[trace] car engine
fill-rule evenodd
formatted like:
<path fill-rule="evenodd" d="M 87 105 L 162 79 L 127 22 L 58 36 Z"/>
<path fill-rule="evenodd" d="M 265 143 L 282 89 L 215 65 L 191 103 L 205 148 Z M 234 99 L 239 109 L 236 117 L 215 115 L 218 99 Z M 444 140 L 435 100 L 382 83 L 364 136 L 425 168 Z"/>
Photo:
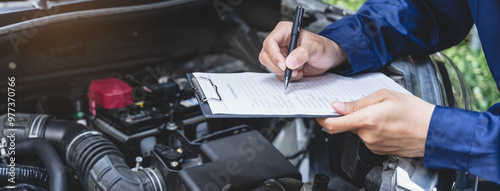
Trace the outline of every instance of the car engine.
<path fill-rule="evenodd" d="M 464 190 L 475 187 L 478 178 L 465 172 L 425 169 L 422 158 L 406 158 L 373 154 L 356 134 L 350 132 L 332 135 L 323 130 L 313 118 L 204 118 L 185 74 L 193 72 L 270 72 L 257 61 L 263 40 L 280 20 L 291 20 L 295 6 L 301 4 L 306 10 L 303 26 L 316 34 L 327 25 L 354 13 L 349 10 L 317 1 L 286 0 L 280 1 L 258 0 L 247 1 L 239 0 L 173 0 L 51 1 L 41 0 L 33 3 L 4 2 L 0 25 L 0 99 L 8 102 L 0 102 L 0 125 L 1 139 L 0 190 L 147 190 L 244 191 L 285 190 L 290 191 L 363 190 Z M 414 55 L 397 58 L 382 72 L 417 96 L 433 104 L 469 108 L 471 103 L 460 73 L 447 57 L 438 53 L 431 55 Z"/>

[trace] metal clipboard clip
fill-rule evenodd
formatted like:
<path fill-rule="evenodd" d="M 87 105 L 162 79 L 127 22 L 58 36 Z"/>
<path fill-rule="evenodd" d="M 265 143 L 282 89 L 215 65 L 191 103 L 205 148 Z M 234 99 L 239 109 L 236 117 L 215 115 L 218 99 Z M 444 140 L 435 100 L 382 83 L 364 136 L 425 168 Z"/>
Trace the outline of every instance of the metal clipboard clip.
<path fill-rule="evenodd" d="M 199 99 L 204 103 L 205 103 L 209 100 L 220 101 L 222 101 L 221 97 L 218 91 L 217 86 L 213 83 L 211 79 L 203 76 L 198 76 L 192 78 L 194 92 L 198 95 Z M 205 95 L 198 82 L 198 78 L 200 79 L 207 80 L 209 81 L 212 87 L 215 91 L 217 95 L 217 98 L 212 97 L 208 98 Z"/>

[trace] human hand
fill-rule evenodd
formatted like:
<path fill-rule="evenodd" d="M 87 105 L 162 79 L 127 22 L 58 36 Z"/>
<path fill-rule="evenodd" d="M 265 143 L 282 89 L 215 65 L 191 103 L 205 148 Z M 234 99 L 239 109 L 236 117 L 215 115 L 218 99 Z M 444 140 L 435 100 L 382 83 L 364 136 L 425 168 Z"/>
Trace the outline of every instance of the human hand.
<path fill-rule="evenodd" d="M 322 74 L 332 68 L 341 64 L 346 58 L 345 52 L 333 41 L 327 38 L 310 32 L 305 30 L 301 30 L 296 49 L 293 50 L 289 56 L 288 54 L 292 22 L 281 21 L 263 42 L 263 47 L 260 53 L 259 58 L 260 62 L 274 72 L 282 81 L 286 67 L 293 69 L 291 81 L 302 79 L 303 76 L 313 76 Z"/>
<path fill-rule="evenodd" d="M 365 143 L 368 148 L 376 154 L 385 155 L 396 155 L 406 157 L 421 157 L 424 155 L 427 133 L 431 117 L 435 106 L 417 97 L 411 95 L 390 91 L 384 89 L 376 92 L 368 96 L 357 101 L 344 103 L 340 102 L 333 102 L 332 106 L 336 111 L 345 116 L 334 118 L 317 118 L 317 120 L 329 133 L 339 133 L 347 131 L 351 131 L 357 134 Z"/>

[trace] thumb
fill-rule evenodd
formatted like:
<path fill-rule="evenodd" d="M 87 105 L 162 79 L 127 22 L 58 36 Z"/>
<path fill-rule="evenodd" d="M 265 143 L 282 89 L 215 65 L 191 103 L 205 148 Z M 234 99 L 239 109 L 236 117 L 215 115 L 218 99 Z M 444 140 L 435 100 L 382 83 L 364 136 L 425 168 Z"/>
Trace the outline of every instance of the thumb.
<path fill-rule="evenodd" d="M 348 102 L 341 102 L 335 101 L 331 103 L 332 108 L 338 113 L 342 115 L 346 115 L 352 113 L 369 106 L 372 105 L 382 102 L 388 98 L 392 93 L 391 91 L 384 89 L 375 92 L 363 98 L 356 101 Z"/>
<path fill-rule="evenodd" d="M 356 112 L 358 113 L 354 113 L 351 115 L 347 115 L 339 117 L 325 118 L 318 118 L 316 119 L 319 124 L 323 127 L 330 133 L 339 133 L 349 131 L 355 131 L 366 126 L 365 125 L 364 123 L 360 123 L 362 120 L 367 118 L 368 112 Z"/>
<path fill-rule="evenodd" d="M 306 45 L 302 45 L 293 50 L 287 57 L 285 61 L 287 67 L 293 70 L 295 70 L 301 67 L 308 61 L 309 61 L 311 53 L 312 50 L 307 46 Z"/>
<path fill-rule="evenodd" d="M 346 115 L 352 112 L 348 112 L 346 108 L 345 107 L 345 102 L 344 102 L 335 101 L 331 103 L 332 108 L 338 113 L 342 115 Z"/>
<path fill-rule="evenodd" d="M 349 102 L 343 102 L 335 101 L 331 103 L 332 108 L 338 113 L 342 115 L 347 115 L 352 113 L 356 111 L 365 107 L 367 106 L 365 105 L 360 107 L 360 103 L 362 103 L 362 99 L 360 100 Z"/>

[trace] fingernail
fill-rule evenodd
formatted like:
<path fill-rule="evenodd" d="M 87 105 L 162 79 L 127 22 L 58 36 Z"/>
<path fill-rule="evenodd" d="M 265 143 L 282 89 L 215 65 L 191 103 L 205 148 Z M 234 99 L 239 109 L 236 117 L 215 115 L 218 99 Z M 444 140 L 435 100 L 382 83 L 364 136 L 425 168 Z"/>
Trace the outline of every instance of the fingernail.
<path fill-rule="evenodd" d="M 289 69 L 295 69 L 299 67 L 299 63 L 296 57 L 292 55 L 289 55 L 286 59 L 287 66 L 291 68 Z"/>
<path fill-rule="evenodd" d="M 298 74 L 298 70 L 292 70 L 292 77 L 296 77 Z"/>
<path fill-rule="evenodd" d="M 283 71 L 287 70 L 286 69 L 286 65 L 282 62 L 278 62 L 278 64 L 277 64 L 279 68 Z"/>
<path fill-rule="evenodd" d="M 337 110 L 343 110 L 345 106 L 344 102 L 343 102 L 333 101 L 335 102 L 331 102 L 333 103 L 331 104 L 334 109 Z"/>

